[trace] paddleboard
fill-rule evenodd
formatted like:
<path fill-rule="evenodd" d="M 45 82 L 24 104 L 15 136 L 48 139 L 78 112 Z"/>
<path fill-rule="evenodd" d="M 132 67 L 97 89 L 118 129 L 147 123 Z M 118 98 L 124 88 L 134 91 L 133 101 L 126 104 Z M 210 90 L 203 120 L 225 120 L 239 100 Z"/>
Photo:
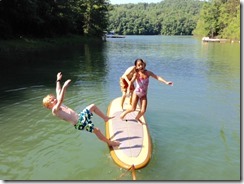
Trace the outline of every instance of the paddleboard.
<path fill-rule="evenodd" d="M 148 127 L 144 115 L 140 119 L 143 124 L 134 120 L 140 108 L 141 107 L 137 106 L 136 111 L 129 113 L 125 116 L 126 121 L 120 119 L 120 115 L 123 111 L 120 105 L 121 101 L 121 96 L 112 100 L 108 107 L 107 115 L 111 117 L 112 116 L 116 116 L 114 118 L 109 120 L 106 124 L 106 137 L 111 140 L 115 140 L 121 143 L 119 147 L 110 147 L 110 154 L 116 164 L 121 167 L 129 170 L 132 166 L 135 169 L 139 169 L 146 166 L 150 160 L 152 152 L 152 145 Z M 125 100 L 124 107 L 126 110 L 130 105 L 128 96 Z"/>

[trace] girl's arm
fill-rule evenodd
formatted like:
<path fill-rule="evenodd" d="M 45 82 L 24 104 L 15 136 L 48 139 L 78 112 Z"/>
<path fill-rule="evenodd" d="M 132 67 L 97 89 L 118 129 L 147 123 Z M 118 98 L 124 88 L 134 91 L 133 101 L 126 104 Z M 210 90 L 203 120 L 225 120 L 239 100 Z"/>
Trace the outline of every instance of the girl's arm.
<path fill-rule="evenodd" d="M 148 70 L 149 76 L 150 76 L 156 79 L 161 82 L 166 83 L 164 84 L 171 85 L 172 87 L 173 83 L 174 82 L 168 81 L 167 81 L 163 78 L 154 74 L 153 72 L 149 71 Z"/>

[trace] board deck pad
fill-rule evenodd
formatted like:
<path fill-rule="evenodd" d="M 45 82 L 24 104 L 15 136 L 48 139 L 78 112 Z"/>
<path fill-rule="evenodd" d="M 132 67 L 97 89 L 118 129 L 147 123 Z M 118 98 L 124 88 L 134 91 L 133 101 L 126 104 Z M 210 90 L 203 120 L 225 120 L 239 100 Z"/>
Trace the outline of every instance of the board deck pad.
<path fill-rule="evenodd" d="M 123 121 L 120 117 L 120 115 L 123 111 L 120 105 L 121 98 L 119 97 L 111 102 L 109 106 L 107 115 L 111 117 L 111 116 L 115 116 L 114 118 L 109 120 L 106 124 L 106 137 L 111 140 L 115 140 L 121 143 L 119 147 L 110 147 L 110 153 L 115 162 L 120 166 L 127 169 L 133 165 L 137 169 L 145 166 L 149 162 L 151 155 L 151 140 L 146 122 L 144 116 L 139 119 L 144 123 L 136 122 L 135 118 L 139 110 L 139 105 L 135 111 L 127 114 Z M 126 98 L 124 107 L 127 108 L 129 107 L 129 98 Z"/>
<path fill-rule="evenodd" d="M 120 142 L 121 144 L 118 148 L 123 151 L 126 155 L 130 157 L 134 157 L 138 156 L 143 146 L 143 132 L 141 126 L 143 126 L 136 121 L 135 122 L 134 118 L 138 112 L 133 112 L 129 114 L 131 117 L 126 116 L 129 118 L 125 121 L 121 120 L 119 117 L 122 112 L 123 111 L 117 112 L 116 113 L 112 115 L 116 117 L 113 121 L 113 130 L 114 134 L 112 135 L 113 139 Z"/>

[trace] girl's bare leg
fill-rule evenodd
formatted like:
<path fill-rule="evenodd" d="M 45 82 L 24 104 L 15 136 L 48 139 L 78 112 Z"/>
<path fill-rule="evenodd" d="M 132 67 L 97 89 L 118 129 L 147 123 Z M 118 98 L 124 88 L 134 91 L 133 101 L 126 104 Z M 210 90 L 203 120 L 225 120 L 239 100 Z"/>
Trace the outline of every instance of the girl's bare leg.
<path fill-rule="evenodd" d="M 124 92 L 122 93 L 121 102 L 121 107 L 123 111 L 123 106 L 126 96 L 126 92 Z"/>
<path fill-rule="evenodd" d="M 135 111 L 136 107 L 136 106 L 138 102 L 139 97 L 134 93 L 133 92 L 132 102 L 132 106 L 125 111 L 120 115 L 120 118 L 123 120 L 125 116 L 129 113 L 133 111 Z"/>
<path fill-rule="evenodd" d="M 144 115 L 146 111 L 147 105 L 147 96 L 143 97 L 142 97 L 140 101 L 141 105 L 141 108 L 136 117 L 135 120 L 139 121 L 142 125 L 143 124 L 140 120 L 140 117 Z"/>
<path fill-rule="evenodd" d="M 120 117 L 123 121 L 124 119 L 124 117 L 129 113 L 133 111 L 133 109 L 129 108 L 131 109 L 128 109 L 122 113 L 121 113 Z"/>
<path fill-rule="evenodd" d="M 132 105 L 132 103 L 133 91 L 131 91 L 130 94 L 130 105 Z"/>
<path fill-rule="evenodd" d="M 120 144 L 120 142 L 116 141 L 112 141 L 106 138 L 101 132 L 98 128 L 94 128 L 94 131 L 93 131 L 98 138 L 102 141 L 106 143 L 110 146 L 119 146 Z"/>

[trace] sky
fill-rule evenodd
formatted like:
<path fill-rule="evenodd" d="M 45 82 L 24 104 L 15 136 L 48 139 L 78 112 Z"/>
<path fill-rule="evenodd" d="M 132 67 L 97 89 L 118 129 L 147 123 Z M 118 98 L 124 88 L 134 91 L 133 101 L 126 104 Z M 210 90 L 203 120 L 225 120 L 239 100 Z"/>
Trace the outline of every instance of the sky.
<path fill-rule="evenodd" d="M 163 1 L 161 0 L 110 0 L 110 3 L 113 4 L 124 4 L 131 3 L 135 4 L 140 3 L 157 3 Z"/>

